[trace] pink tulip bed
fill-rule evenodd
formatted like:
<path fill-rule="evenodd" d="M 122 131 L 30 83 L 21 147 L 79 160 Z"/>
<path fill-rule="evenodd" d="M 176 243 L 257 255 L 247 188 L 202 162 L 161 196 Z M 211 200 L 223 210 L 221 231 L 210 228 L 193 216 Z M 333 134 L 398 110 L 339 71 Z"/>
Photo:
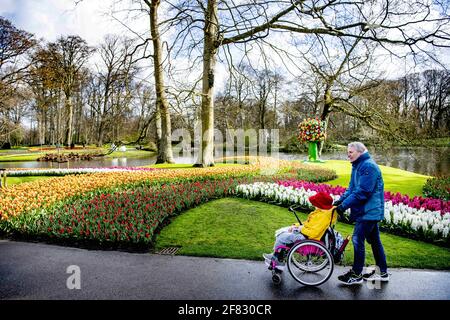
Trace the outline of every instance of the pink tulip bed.
<path fill-rule="evenodd" d="M 440 211 L 442 215 L 450 212 L 450 201 L 432 198 L 425 198 L 418 196 L 412 198 L 406 195 L 403 195 L 399 193 L 394 193 L 387 191 L 385 193 L 385 201 L 391 201 L 393 205 L 402 204 L 407 205 L 407 206 L 418 210 L 422 208 L 426 210 L 435 211 Z M 276 183 L 286 187 L 292 187 L 295 189 L 299 189 L 303 188 L 306 190 L 312 190 L 318 192 L 324 192 L 335 195 L 342 195 L 346 190 L 346 188 L 339 186 L 332 186 L 325 184 L 317 184 L 312 182 L 297 180 L 280 180 Z"/>
<path fill-rule="evenodd" d="M 385 192 L 385 210 L 384 219 L 380 224 L 381 230 L 394 234 L 447 246 L 450 246 L 450 201 L 432 198 L 426 198 L 418 196 L 412 198 L 408 196 L 399 193 Z M 346 191 L 346 188 L 339 186 L 332 186 L 325 184 L 316 184 L 311 182 L 290 179 L 286 180 L 277 180 L 277 184 L 289 190 L 298 190 L 302 194 L 309 195 L 313 193 L 322 191 L 331 194 L 335 200 Z M 343 222 L 348 222 L 349 210 L 347 210 Z M 306 207 L 311 206 L 305 199 Z M 293 201 L 288 200 L 289 203 Z"/>

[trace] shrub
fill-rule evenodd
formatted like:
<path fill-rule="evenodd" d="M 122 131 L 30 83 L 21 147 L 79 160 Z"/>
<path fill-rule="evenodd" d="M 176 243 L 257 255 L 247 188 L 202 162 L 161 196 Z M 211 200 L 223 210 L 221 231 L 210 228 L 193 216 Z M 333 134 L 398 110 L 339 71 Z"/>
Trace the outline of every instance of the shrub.
<path fill-rule="evenodd" d="M 142 150 L 147 151 L 156 152 L 158 151 L 157 146 L 154 142 L 149 142 L 147 146 L 143 148 L 142 149 Z"/>
<path fill-rule="evenodd" d="M 337 177 L 336 171 L 328 169 L 324 169 L 320 168 L 321 169 L 301 169 L 297 171 L 297 179 L 312 182 L 316 182 L 316 183 L 328 181 L 336 179 Z"/>
<path fill-rule="evenodd" d="M 450 200 L 450 175 L 447 176 L 435 177 L 428 179 L 423 187 L 423 192 L 424 196 L 428 197 L 441 199 L 446 201 Z"/>
<path fill-rule="evenodd" d="M 299 141 L 296 135 L 292 135 L 289 139 L 288 138 L 284 144 L 284 148 L 280 149 L 280 151 L 287 152 L 307 152 L 308 150 L 307 144 L 305 144 Z"/>

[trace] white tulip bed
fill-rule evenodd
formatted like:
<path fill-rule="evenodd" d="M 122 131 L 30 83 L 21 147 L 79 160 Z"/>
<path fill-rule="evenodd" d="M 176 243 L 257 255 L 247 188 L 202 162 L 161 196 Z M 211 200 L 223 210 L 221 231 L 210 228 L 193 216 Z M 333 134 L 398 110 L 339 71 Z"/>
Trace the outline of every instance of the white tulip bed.
<path fill-rule="evenodd" d="M 417 238 L 443 242 L 449 245 L 450 241 L 449 233 L 450 227 L 450 212 L 431 211 L 424 208 L 416 209 L 402 203 L 393 204 L 393 201 L 385 201 L 385 207 L 384 220 L 379 224 L 383 229 L 389 231 L 403 235 L 410 235 Z M 296 205 L 313 210 L 314 208 L 308 200 L 309 197 L 317 193 L 315 190 L 300 188 L 295 188 L 291 186 L 285 186 L 275 183 L 256 182 L 252 184 L 242 184 L 236 187 L 236 195 L 245 198 L 275 203 L 282 205 Z M 340 199 L 340 195 L 330 194 L 334 200 Z M 347 210 L 344 214 L 348 219 L 351 210 Z"/>

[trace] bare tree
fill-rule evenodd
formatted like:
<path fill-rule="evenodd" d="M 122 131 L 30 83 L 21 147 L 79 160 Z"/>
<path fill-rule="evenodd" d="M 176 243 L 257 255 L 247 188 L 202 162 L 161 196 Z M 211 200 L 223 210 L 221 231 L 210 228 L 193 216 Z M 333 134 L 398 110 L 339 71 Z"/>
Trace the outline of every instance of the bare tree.
<path fill-rule="evenodd" d="M 65 107 L 67 115 L 66 130 L 64 141 L 67 145 L 72 145 L 73 117 L 73 103 L 72 99 L 74 94 L 81 69 L 91 54 L 94 50 L 88 46 L 85 40 L 78 36 L 72 35 L 73 36 L 61 37 L 55 42 L 49 44 L 49 49 L 53 54 L 54 65 L 57 66 L 58 76 L 65 99 Z"/>
<path fill-rule="evenodd" d="M 230 96 L 235 95 L 238 111 L 236 116 L 241 121 L 236 125 L 246 130 L 247 110 L 245 110 L 245 105 L 246 101 L 249 97 L 251 90 L 250 68 L 248 65 L 240 63 L 236 68 L 231 70 L 230 74 L 230 78 L 228 82 L 228 90 Z"/>
<path fill-rule="evenodd" d="M 203 42 L 202 102 L 202 150 L 196 165 L 204 167 L 214 165 L 213 154 L 213 133 L 214 117 L 213 98 L 215 73 L 214 69 L 219 48 L 225 45 L 243 43 L 267 37 L 269 29 L 304 34 L 317 34 L 352 39 L 360 39 L 378 43 L 394 55 L 393 45 L 402 45 L 410 48 L 411 52 L 417 51 L 433 58 L 430 48 L 448 48 L 450 38 L 447 25 L 450 20 L 443 4 L 426 1 L 411 1 L 406 5 L 401 1 L 394 0 L 362 2 L 358 0 L 293 1 L 289 3 L 280 1 L 227 3 L 215 0 L 201 1 L 186 1 L 180 2 L 173 6 L 177 11 L 176 19 L 171 20 L 172 25 L 179 25 L 180 33 L 179 40 L 193 39 L 191 50 Z M 199 41 L 193 30 L 198 27 L 203 30 L 203 41 Z"/>
<path fill-rule="evenodd" d="M 52 64 L 51 54 L 47 48 L 43 47 L 39 47 L 32 56 L 33 64 L 28 73 L 27 82 L 31 89 L 34 95 L 34 109 L 36 113 L 37 120 L 38 140 L 39 145 L 50 141 L 50 139 L 46 141 L 46 134 L 52 126 L 48 124 L 54 120 L 49 116 L 54 113 L 52 109 L 57 108 L 56 99 L 56 92 L 61 89 L 57 77 L 57 67 Z"/>
<path fill-rule="evenodd" d="M 129 39 L 115 35 L 107 35 L 98 50 L 101 58 L 101 64 L 97 66 L 99 72 L 90 78 L 89 95 L 89 103 L 96 120 L 96 142 L 99 146 L 103 145 L 106 132 L 110 131 L 112 140 L 117 140 L 117 128 L 122 123 L 121 119 L 131 102 L 132 96 L 132 82 L 137 70 L 135 64 L 130 54 L 132 43 Z"/>
<path fill-rule="evenodd" d="M 202 136 L 201 151 L 197 160 L 195 166 L 206 167 L 214 165 L 213 144 L 214 120 L 214 103 L 215 69 L 219 48 L 226 45 L 234 44 L 251 41 L 266 36 L 268 29 L 285 15 L 294 10 L 299 1 L 287 4 L 280 1 L 275 5 L 265 2 L 244 1 L 238 4 L 215 0 L 201 1 L 192 1 L 186 0 L 172 6 L 177 12 L 175 18 L 171 19 L 169 25 L 177 25 L 181 31 L 177 39 L 181 39 L 182 44 L 189 37 L 193 39 L 193 43 L 189 50 L 193 50 L 202 43 L 202 99 L 201 112 Z M 200 40 L 195 34 L 196 27 L 203 30 Z"/>
<path fill-rule="evenodd" d="M 32 51 L 36 44 L 34 37 L 31 33 L 18 29 L 8 20 L 0 16 L 0 141 L 10 140 L 11 134 L 11 130 L 17 131 L 18 130 L 14 120 L 10 118 L 15 111 L 10 108 L 15 108 L 14 103 L 19 101 L 18 97 L 23 96 L 23 88 L 19 88 L 21 83 L 31 62 L 26 55 Z"/>
<path fill-rule="evenodd" d="M 153 59 L 155 84 L 157 111 L 159 114 L 156 119 L 161 119 L 161 135 L 158 146 L 158 154 L 156 163 L 174 163 L 172 147 L 171 146 L 171 121 L 168 100 L 167 102 L 166 91 L 164 80 L 163 63 L 163 57 L 161 39 L 159 28 L 158 10 L 161 2 L 160 0 L 143 0 L 150 9 L 150 27 L 153 46 Z"/>
<path fill-rule="evenodd" d="M 12 84 L 25 74 L 23 72 L 30 66 L 30 61 L 25 60 L 25 54 L 30 52 L 36 44 L 36 41 L 33 34 L 16 28 L 10 21 L 0 16 L 0 85 L 4 86 L 7 84 Z"/>

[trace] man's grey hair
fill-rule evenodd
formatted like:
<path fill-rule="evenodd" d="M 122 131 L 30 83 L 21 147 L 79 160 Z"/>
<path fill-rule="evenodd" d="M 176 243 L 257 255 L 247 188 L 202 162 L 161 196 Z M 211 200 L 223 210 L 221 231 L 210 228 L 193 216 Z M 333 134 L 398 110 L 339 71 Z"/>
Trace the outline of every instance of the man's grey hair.
<path fill-rule="evenodd" d="M 352 142 L 348 144 L 349 149 L 350 147 L 354 149 L 360 153 L 363 153 L 368 151 L 367 147 L 362 143 L 360 142 Z"/>

